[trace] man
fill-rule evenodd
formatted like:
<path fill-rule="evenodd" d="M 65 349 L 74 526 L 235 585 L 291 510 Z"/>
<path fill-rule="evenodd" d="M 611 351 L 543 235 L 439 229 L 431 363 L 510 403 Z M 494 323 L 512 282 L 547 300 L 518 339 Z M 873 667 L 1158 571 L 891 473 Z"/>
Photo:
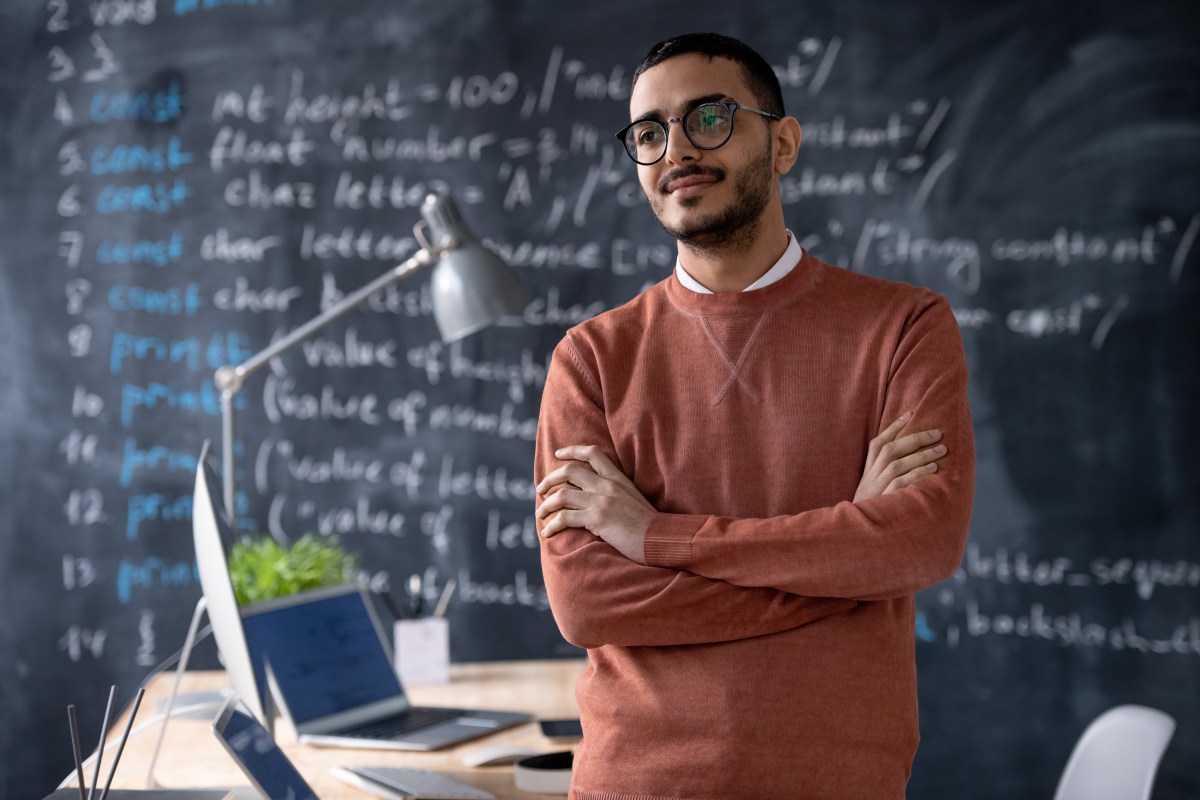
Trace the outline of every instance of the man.
<path fill-rule="evenodd" d="M 566 639 L 589 650 L 589 664 L 577 687 L 585 737 L 576 755 L 572 796 L 584 800 L 684 798 L 903 798 L 918 738 L 913 593 L 953 574 L 964 549 L 973 492 L 973 447 L 961 337 L 946 300 L 927 290 L 835 269 L 803 252 L 785 226 L 777 178 L 793 166 L 802 134 L 797 121 L 784 115 L 779 84 L 767 62 L 740 42 L 713 34 L 694 34 L 657 44 L 635 72 L 630 125 L 620 134 L 655 216 L 679 242 L 675 274 L 624 305 L 570 330 L 555 350 L 542 401 L 535 466 L 544 575 L 554 617 Z"/>

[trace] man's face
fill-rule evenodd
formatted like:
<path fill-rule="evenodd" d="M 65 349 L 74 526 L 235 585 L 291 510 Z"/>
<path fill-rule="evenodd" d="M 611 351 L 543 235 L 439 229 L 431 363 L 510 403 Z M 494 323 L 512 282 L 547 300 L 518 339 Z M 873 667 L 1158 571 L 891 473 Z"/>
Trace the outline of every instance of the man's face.
<path fill-rule="evenodd" d="M 670 123 L 665 156 L 655 164 L 638 166 L 639 179 L 653 211 L 665 230 L 685 245 L 705 249 L 731 244 L 741 235 L 752 234 L 777 185 L 769 120 L 751 112 L 735 111 L 732 137 L 717 150 L 700 150 L 687 139 L 680 123 Z M 654 118 L 661 122 L 681 117 L 702 102 L 735 101 L 755 108 L 760 105 L 748 86 L 740 66 L 728 59 L 691 53 L 666 60 L 640 75 L 630 100 L 631 119 Z"/>

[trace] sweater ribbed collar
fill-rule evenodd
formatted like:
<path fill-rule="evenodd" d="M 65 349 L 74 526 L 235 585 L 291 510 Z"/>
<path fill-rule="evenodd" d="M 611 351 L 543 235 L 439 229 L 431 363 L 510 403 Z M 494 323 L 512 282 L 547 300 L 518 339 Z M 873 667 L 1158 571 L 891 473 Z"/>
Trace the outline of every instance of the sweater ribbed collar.
<path fill-rule="evenodd" d="M 790 229 L 787 233 L 787 247 L 779 259 L 761 276 L 741 291 L 751 291 L 763 288 L 779 280 L 791 270 L 798 262 L 803 250 Z M 676 274 L 681 282 L 685 287 L 701 293 L 713 293 L 701 284 L 690 275 L 684 267 L 681 260 L 677 257 L 676 266 Z"/>
<path fill-rule="evenodd" d="M 687 314 L 707 316 L 716 315 L 741 315 L 760 314 L 795 299 L 810 288 L 816 280 L 821 268 L 820 262 L 805 251 L 796 266 L 778 281 L 760 289 L 750 291 L 706 294 L 696 292 L 683 286 L 674 270 L 665 282 L 668 298 L 675 307 Z"/>

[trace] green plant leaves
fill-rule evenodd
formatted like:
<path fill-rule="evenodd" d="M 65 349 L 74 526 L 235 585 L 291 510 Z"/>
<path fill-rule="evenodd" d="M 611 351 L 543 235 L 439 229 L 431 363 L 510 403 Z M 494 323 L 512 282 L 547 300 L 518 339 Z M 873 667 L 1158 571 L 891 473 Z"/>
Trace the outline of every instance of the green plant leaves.
<path fill-rule="evenodd" d="M 238 605 L 247 605 L 316 588 L 349 582 L 352 578 L 355 565 L 354 556 L 344 550 L 334 541 L 307 533 L 287 548 L 268 536 L 261 535 L 244 538 L 232 548 L 229 561 L 229 570 Z"/>

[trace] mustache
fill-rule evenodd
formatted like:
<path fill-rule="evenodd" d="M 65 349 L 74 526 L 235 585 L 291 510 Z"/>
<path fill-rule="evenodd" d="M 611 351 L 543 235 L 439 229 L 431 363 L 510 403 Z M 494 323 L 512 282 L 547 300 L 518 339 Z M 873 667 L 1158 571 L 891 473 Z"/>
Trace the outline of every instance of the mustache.
<path fill-rule="evenodd" d="M 677 168 L 667 173 L 659 182 L 657 187 L 660 192 L 666 193 L 670 184 L 674 181 L 697 175 L 706 175 L 718 181 L 723 180 L 725 176 L 725 171 L 716 167 L 709 167 L 694 164 Z"/>

